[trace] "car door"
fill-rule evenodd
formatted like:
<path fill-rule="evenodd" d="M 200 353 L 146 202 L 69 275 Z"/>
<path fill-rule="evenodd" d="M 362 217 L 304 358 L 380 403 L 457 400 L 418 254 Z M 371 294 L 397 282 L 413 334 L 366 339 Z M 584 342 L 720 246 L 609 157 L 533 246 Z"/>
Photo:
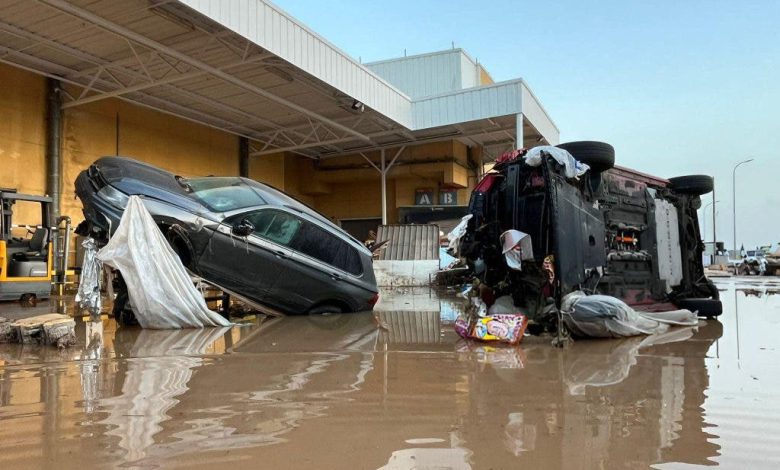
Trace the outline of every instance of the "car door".
<path fill-rule="evenodd" d="M 296 218 L 282 211 L 268 208 L 256 210 L 226 219 L 217 229 L 199 262 L 199 268 L 205 273 L 209 273 L 216 283 L 223 282 L 222 286 L 252 299 L 276 306 L 267 296 L 278 279 L 287 268 L 286 263 L 292 253 L 286 245 L 295 235 L 300 225 Z M 254 228 L 253 233 L 245 237 L 240 237 L 233 234 L 233 226 L 242 222 L 249 222 Z"/>
<path fill-rule="evenodd" d="M 353 284 L 349 276 L 362 274 L 362 267 L 357 251 L 338 237 L 308 220 L 303 220 L 296 237 L 291 241 L 292 255 L 288 262 L 289 272 L 279 277 L 270 295 L 285 306 L 285 310 L 303 313 L 319 302 L 338 301 L 343 302 L 354 297 L 355 292 L 361 289 Z"/>

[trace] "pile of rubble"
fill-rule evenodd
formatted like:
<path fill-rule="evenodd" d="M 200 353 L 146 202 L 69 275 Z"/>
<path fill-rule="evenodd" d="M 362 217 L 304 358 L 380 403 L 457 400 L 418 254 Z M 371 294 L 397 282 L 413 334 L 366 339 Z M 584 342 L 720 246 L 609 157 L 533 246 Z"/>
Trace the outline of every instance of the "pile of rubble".
<path fill-rule="evenodd" d="M 58 314 L 45 314 L 13 321 L 0 317 L 0 343 L 42 344 L 64 348 L 76 345 L 75 324 L 74 319 L 66 315 Z"/>

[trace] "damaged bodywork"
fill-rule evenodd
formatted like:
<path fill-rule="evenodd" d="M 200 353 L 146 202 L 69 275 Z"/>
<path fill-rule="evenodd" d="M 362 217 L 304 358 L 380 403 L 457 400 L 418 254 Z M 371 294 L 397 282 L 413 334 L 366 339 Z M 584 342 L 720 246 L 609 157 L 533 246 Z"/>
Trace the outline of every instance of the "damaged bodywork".
<path fill-rule="evenodd" d="M 475 189 L 470 199 L 468 229 L 460 243 L 461 253 L 482 281 L 502 294 L 510 294 L 516 305 L 538 319 L 551 303 L 560 304 L 562 297 L 574 291 L 613 296 L 635 308 L 647 310 L 669 309 L 668 302 L 697 312 L 702 316 L 717 316 L 722 312 L 717 290 L 704 275 L 701 255 L 703 250 L 696 212 L 701 205 L 700 196 L 712 190 L 712 177 L 701 175 L 663 179 L 614 166 L 614 148 L 600 142 L 577 142 L 554 147 L 541 147 L 505 154 Z M 532 253 L 532 260 L 522 263 L 521 269 L 512 269 L 500 236 L 508 230 L 517 230 L 530 237 L 530 247 L 523 251 Z"/>
<path fill-rule="evenodd" d="M 258 303 L 288 314 L 307 313 L 351 312 L 372 309 L 378 298 L 370 251 L 319 213 L 282 192 L 247 178 L 224 177 L 184 178 L 130 158 L 104 156 L 78 175 L 75 192 L 84 205 L 85 224 L 79 228 L 79 234 L 91 236 L 104 245 L 115 230 L 131 195 L 139 195 L 153 219 L 188 269 L 210 282 Z"/>

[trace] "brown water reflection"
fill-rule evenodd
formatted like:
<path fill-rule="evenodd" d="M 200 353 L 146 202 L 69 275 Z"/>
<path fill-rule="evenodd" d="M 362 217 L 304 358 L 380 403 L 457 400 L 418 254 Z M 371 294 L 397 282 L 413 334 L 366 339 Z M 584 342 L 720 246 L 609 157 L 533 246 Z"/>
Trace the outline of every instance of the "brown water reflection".
<path fill-rule="evenodd" d="M 763 381 L 742 358 L 775 359 L 761 330 L 776 329 L 776 296 L 746 297 L 729 283 L 723 299 L 736 296 L 740 311 L 728 300 L 722 322 L 703 322 L 698 329 L 677 329 L 659 337 L 577 342 L 565 350 L 551 348 L 547 339 L 529 338 L 518 348 L 498 348 L 457 339 L 447 321 L 458 304 L 423 293 L 408 292 L 389 297 L 375 314 L 286 318 L 258 327 L 171 332 L 116 328 L 111 321 L 78 325 L 84 346 L 63 354 L 51 349 L 1 346 L 0 380 L 0 468 L 109 468 L 124 467 L 207 468 L 225 464 L 235 468 L 519 468 L 610 468 L 687 465 L 775 465 L 776 449 L 757 456 L 749 447 L 769 448 L 773 438 L 755 431 L 756 425 L 776 418 L 776 391 L 755 387 Z M 763 417 L 757 404 L 745 404 L 763 397 L 775 404 Z M 740 359 L 736 360 L 736 321 L 741 326 Z M 761 438 L 748 442 L 738 435 L 741 431 Z M 758 339 L 745 346 L 747 334 Z"/>

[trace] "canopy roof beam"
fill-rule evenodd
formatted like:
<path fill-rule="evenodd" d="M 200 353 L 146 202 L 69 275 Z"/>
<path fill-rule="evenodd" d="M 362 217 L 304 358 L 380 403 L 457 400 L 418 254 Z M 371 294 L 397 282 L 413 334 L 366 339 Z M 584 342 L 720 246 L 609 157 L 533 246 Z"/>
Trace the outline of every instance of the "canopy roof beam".
<path fill-rule="evenodd" d="M 118 36 L 169 56 L 183 62 L 245 90 L 291 109 L 314 119 L 320 121 L 364 141 L 371 142 L 369 137 L 294 103 L 216 68 L 177 50 L 162 44 L 143 35 L 116 24 L 88 11 L 73 5 L 63 0 L 37 0 L 42 3 L 80 19 L 90 22 Z"/>

